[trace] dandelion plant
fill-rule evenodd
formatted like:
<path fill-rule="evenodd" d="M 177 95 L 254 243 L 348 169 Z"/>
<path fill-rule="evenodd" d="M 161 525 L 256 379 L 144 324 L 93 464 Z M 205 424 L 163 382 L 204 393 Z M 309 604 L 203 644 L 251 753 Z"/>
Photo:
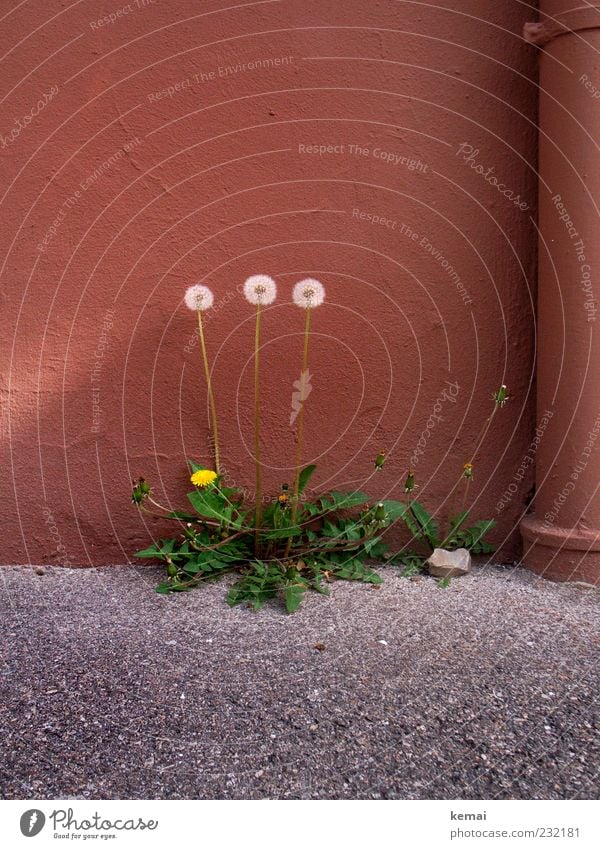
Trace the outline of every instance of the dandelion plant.
<path fill-rule="evenodd" d="M 208 359 L 202 317 L 203 312 L 213 305 L 214 297 L 212 291 L 206 286 L 199 283 L 188 288 L 185 294 L 185 302 L 187 307 L 197 313 L 198 328 L 201 352 L 206 380 L 213 435 L 215 467 L 218 474 L 220 470 L 219 440 L 216 408 Z"/>
<path fill-rule="evenodd" d="M 167 577 L 156 589 L 161 594 L 186 591 L 233 571 L 238 577 L 226 596 L 229 605 L 246 604 L 256 609 L 272 598 L 281 598 L 288 612 L 296 611 L 308 589 L 327 595 L 329 583 L 337 579 L 356 580 L 378 585 L 382 579 L 368 562 L 381 559 L 387 546 L 382 536 L 389 526 L 400 519 L 407 525 L 413 540 L 423 547 L 438 547 L 442 539 L 434 520 L 413 495 L 417 487 L 413 471 L 409 469 L 403 489 L 408 501 L 374 500 L 361 491 L 342 492 L 334 490 L 308 499 L 303 494 L 316 466 L 303 466 L 304 394 L 300 392 L 297 427 L 293 491 L 282 481 L 278 493 L 263 497 L 260 416 L 260 336 L 264 307 L 274 302 L 278 289 L 272 278 L 264 274 L 250 276 L 242 287 L 247 301 L 256 307 L 254 330 L 254 429 L 255 493 L 253 504 L 244 485 L 225 486 L 226 475 L 220 464 L 217 414 L 203 325 L 203 313 L 213 305 L 212 290 L 200 283 L 187 289 L 184 303 L 197 314 L 201 353 L 207 387 L 214 444 L 214 466 L 190 461 L 189 479 L 194 488 L 188 493 L 189 509 L 172 511 L 158 503 L 148 482 L 142 476 L 133 482 L 132 501 L 141 511 L 178 524 L 178 534 L 159 539 L 136 556 L 163 561 Z M 311 314 L 325 299 L 325 289 L 319 281 L 308 278 L 295 284 L 292 295 L 294 303 L 305 310 L 300 381 L 308 372 Z M 450 530 L 443 542 L 450 547 L 467 547 L 475 553 L 491 550 L 483 538 L 493 522 L 480 522 L 470 528 L 462 527 L 468 511 L 464 510 L 458 517 L 451 517 Z M 404 549 L 389 559 L 419 570 L 426 554 Z M 494 396 L 495 407 L 483 427 L 482 436 L 498 408 L 509 399 L 504 385 Z M 478 437 L 472 457 L 462 470 L 468 486 L 480 437 Z M 375 460 L 375 469 L 382 475 L 386 452 L 381 451 Z"/>
<path fill-rule="evenodd" d="M 272 303 L 276 299 L 277 289 L 275 281 L 267 275 L 259 274 L 249 277 L 244 284 L 244 294 L 248 302 L 256 306 L 254 344 L 254 448 L 255 470 L 255 521 L 256 535 L 255 554 L 259 555 L 259 530 L 262 518 L 262 474 L 260 432 L 260 330 L 261 308 Z"/>

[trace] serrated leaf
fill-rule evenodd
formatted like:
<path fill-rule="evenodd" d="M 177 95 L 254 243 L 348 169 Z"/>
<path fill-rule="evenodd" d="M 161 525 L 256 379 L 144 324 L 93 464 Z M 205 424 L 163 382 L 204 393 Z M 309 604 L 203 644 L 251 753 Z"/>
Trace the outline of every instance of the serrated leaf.
<path fill-rule="evenodd" d="M 284 588 L 283 592 L 286 609 L 288 613 L 293 613 L 299 608 L 303 600 L 306 586 L 301 584 L 294 584 Z"/>
<path fill-rule="evenodd" d="M 376 545 L 371 548 L 368 554 L 371 559 L 376 559 L 381 560 L 387 550 L 388 546 L 384 541 L 379 540 Z"/>
<path fill-rule="evenodd" d="M 330 594 L 328 586 L 322 584 L 320 571 L 317 571 L 314 576 L 311 585 L 315 590 L 321 594 L 326 595 Z"/>
<path fill-rule="evenodd" d="M 474 554 L 494 553 L 495 547 L 483 538 L 495 525 L 495 520 L 481 520 L 473 526 L 469 528 L 459 530 L 450 537 L 448 545 L 454 548 L 464 547 Z"/>
<path fill-rule="evenodd" d="M 330 495 L 338 508 L 343 509 L 350 507 L 357 506 L 369 502 L 369 496 L 362 492 L 358 491 L 345 493 L 333 490 Z"/>
<path fill-rule="evenodd" d="M 231 508 L 224 499 L 223 497 L 212 491 L 195 490 L 188 493 L 188 498 L 194 509 L 201 515 L 213 519 L 226 522 L 233 527 L 239 527 L 239 519 L 234 522 L 231 521 Z"/>
<path fill-rule="evenodd" d="M 231 500 L 240 496 L 240 490 L 233 488 L 229 487 L 219 486 L 219 490 L 227 499 Z"/>
<path fill-rule="evenodd" d="M 300 473 L 299 478 L 298 495 L 303 494 L 302 493 L 317 467 L 313 464 L 311 464 L 302 469 Z"/>
<path fill-rule="evenodd" d="M 402 502 L 394 500 L 386 500 L 382 502 L 386 513 L 391 521 L 395 521 L 400 518 L 404 520 L 407 510 L 407 505 Z"/>
<path fill-rule="evenodd" d="M 375 553 L 377 549 L 381 544 L 380 537 L 375 537 L 366 540 L 362 546 L 365 553 L 371 557 L 375 556 L 374 551 Z"/>
<path fill-rule="evenodd" d="M 452 531 L 458 531 L 462 526 L 468 517 L 469 513 L 469 510 L 465 510 L 456 516 L 450 518 L 450 527 Z"/>
<path fill-rule="evenodd" d="M 190 467 L 192 474 L 200 470 L 206 469 L 208 467 L 204 464 L 200 464 L 191 459 L 188 458 L 188 464 Z"/>
<path fill-rule="evenodd" d="M 421 528 L 415 520 L 407 505 L 401 502 L 392 500 L 387 500 L 383 502 L 385 510 L 391 521 L 395 521 L 399 518 L 403 520 L 411 534 L 416 539 L 421 539 L 423 535 Z"/>
<path fill-rule="evenodd" d="M 333 523 L 328 519 L 324 519 L 322 527 L 322 534 L 328 537 L 331 537 L 336 539 L 340 536 L 341 528 Z"/>
<path fill-rule="evenodd" d="M 136 552 L 134 556 L 141 558 L 162 558 L 162 553 L 154 544 L 146 549 Z"/>
<path fill-rule="evenodd" d="M 410 510 L 420 527 L 425 537 L 433 548 L 438 547 L 440 541 L 438 529 L 433 519 L 423 506 L 419 502 L 413 501 L 410 506 Z"/>
<path fill-rule="evenodd" d="M 384 580 L 374 571 L 365 566 L 358 560 L 354 559 L 346 562 L 341 566 L 334 569 L 334 573 L 336 577 L 343 578 L 347 580 L 359 580 L 367 583 L 380 584 Z"/>

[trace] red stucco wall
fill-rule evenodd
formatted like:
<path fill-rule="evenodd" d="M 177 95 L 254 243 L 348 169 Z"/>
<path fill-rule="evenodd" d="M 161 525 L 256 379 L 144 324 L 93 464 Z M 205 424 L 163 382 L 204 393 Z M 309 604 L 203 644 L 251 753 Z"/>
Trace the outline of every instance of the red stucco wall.
<path fill-rule="evenodd" d="M 206 324 L 221 418 L 223 460 L 231 481 L 252 486 L 251 377 L 252 312 L 236 289 L 250 273 L 275 276 L 281 296 L 264 319 L 264 457 L 267 488 L 289 479 L 295 433 L 289 424 L 294 379 L 299 378 L 302 314 L 290 301 L 291 285 L 303 276 L 316 276 L 327 286 L 327 303 L 314 314 L 312 385 L 306 416 L 306 461 L 319 459 L 315 486 L 359 486 L 376 495 L 399 496 L 409 461 L 424 430 L 425 448 L 416 465 L 420 500 L 438 506 L 471 450 L 497 384 L 508 383 L 514 400 L 497 418 L 477 464 L 472 492 L 478 515 L 497 518 L 502 558 L 518 554 L 518 522 L 533 478 L 531 466 L 519 473 L 533 436 L 532 349 L 532 288 L 535 275 L 535 50 L 521 41 L 522 24 L 533 15 L 522 3 L 473 0 L 434 3 L 310 0 L 234 3 L 225 0 L 150 2 L 38 0 L 3 12 L 4 41 L 1 126 L 2 466 L 3 562 L 119 563 L 148 538 L 148 528 L 128 502 L 131 478 L 143 473 L 163 501 L 182 504 L 186 455 L 206 460 L 209 432 L 192 315 L 181 303 L 186 286 L 199 280 L 213 287 L 218 307 Z M 382 446 L 389 452 L 384 471 L 372 476 L 372 459 Z M 457 399 L 441 399 L 448 382 L 459 387 Z M 501 511 L 495 505 L 514 486 Z"/>

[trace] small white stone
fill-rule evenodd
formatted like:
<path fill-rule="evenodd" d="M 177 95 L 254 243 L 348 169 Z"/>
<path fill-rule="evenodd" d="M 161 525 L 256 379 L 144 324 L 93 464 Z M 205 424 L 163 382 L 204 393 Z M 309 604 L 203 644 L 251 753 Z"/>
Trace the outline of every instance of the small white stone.
<path fill-rule="evenodd" d="M 450 577 L 455 577 L 467 574 L 471 568 L 471 557 L 469 552 L 466 548 L 461 548 L 454 551 L 450 551 L 440 548 L 436 548 L 426 562 L 428 567 L 429 574 L 435 577 L 443 578 Z"/>
<path fill-rule="evenodd" d="M 378 640 L 379 643 L 383 645 L 388 645 L 387 641 L 382 639 L 383 640 Z"/>

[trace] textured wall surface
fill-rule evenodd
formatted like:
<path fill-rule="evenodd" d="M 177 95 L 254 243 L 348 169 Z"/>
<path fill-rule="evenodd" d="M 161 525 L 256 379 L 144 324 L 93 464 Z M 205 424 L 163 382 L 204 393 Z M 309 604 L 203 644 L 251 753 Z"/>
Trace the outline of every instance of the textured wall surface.
<path fill-rule="evenodd" d="M 0 124 L 2 371 L 2 562 L 123 563 L 161 527 L 141 518 L 129 502 L 131 479 L 142 474 L 153 483 L 159 501 L 183 504 L 186 456 L 208 461 L 209 427 L 193 316 L 181 302 L 187 284 L 201 281 L 214 288 L 216 305 L 206 325 L 221 422 L 223 459 L 229 482 L 252 487 L 252 311 L 237 289 L 248 275 L 262 271 L 277 279 L 280 297 L 264 316 L 263 450 L 267 489 L 289 480 L 296 433 L 290 423 L 293 383 L 300 375 L 302 315 L 289 298 L 294 281 L 312 275 L 327 286 L 327 303 L 313 314 L 312 392 L 306 404 L 306 460 L 320 463 L 314 486 L 360 487 L 375 495 L 398 496 L 412 459 L 422 502 L 440 508 L 491 408 L 491 392 L 505 381 L 513 396 L 484 442 L 469 497 L 477 514 L 499 519 L 495 537 L 505 559 L 519 554 L 518 524 L 533 478 L 528 454 L 533 434 L 533 282 L 535 277 L 536 53 L 520 36 L 532 9 L 511 0 L 439 0 L 435 3 L 320 0 L 265 0 L 261 2 L 84 0 L 75 4 L 41 0 L 3 12 L 2 115 Z M 389 460 L 374 476 L 373 457 L 384 446 Z"/>

